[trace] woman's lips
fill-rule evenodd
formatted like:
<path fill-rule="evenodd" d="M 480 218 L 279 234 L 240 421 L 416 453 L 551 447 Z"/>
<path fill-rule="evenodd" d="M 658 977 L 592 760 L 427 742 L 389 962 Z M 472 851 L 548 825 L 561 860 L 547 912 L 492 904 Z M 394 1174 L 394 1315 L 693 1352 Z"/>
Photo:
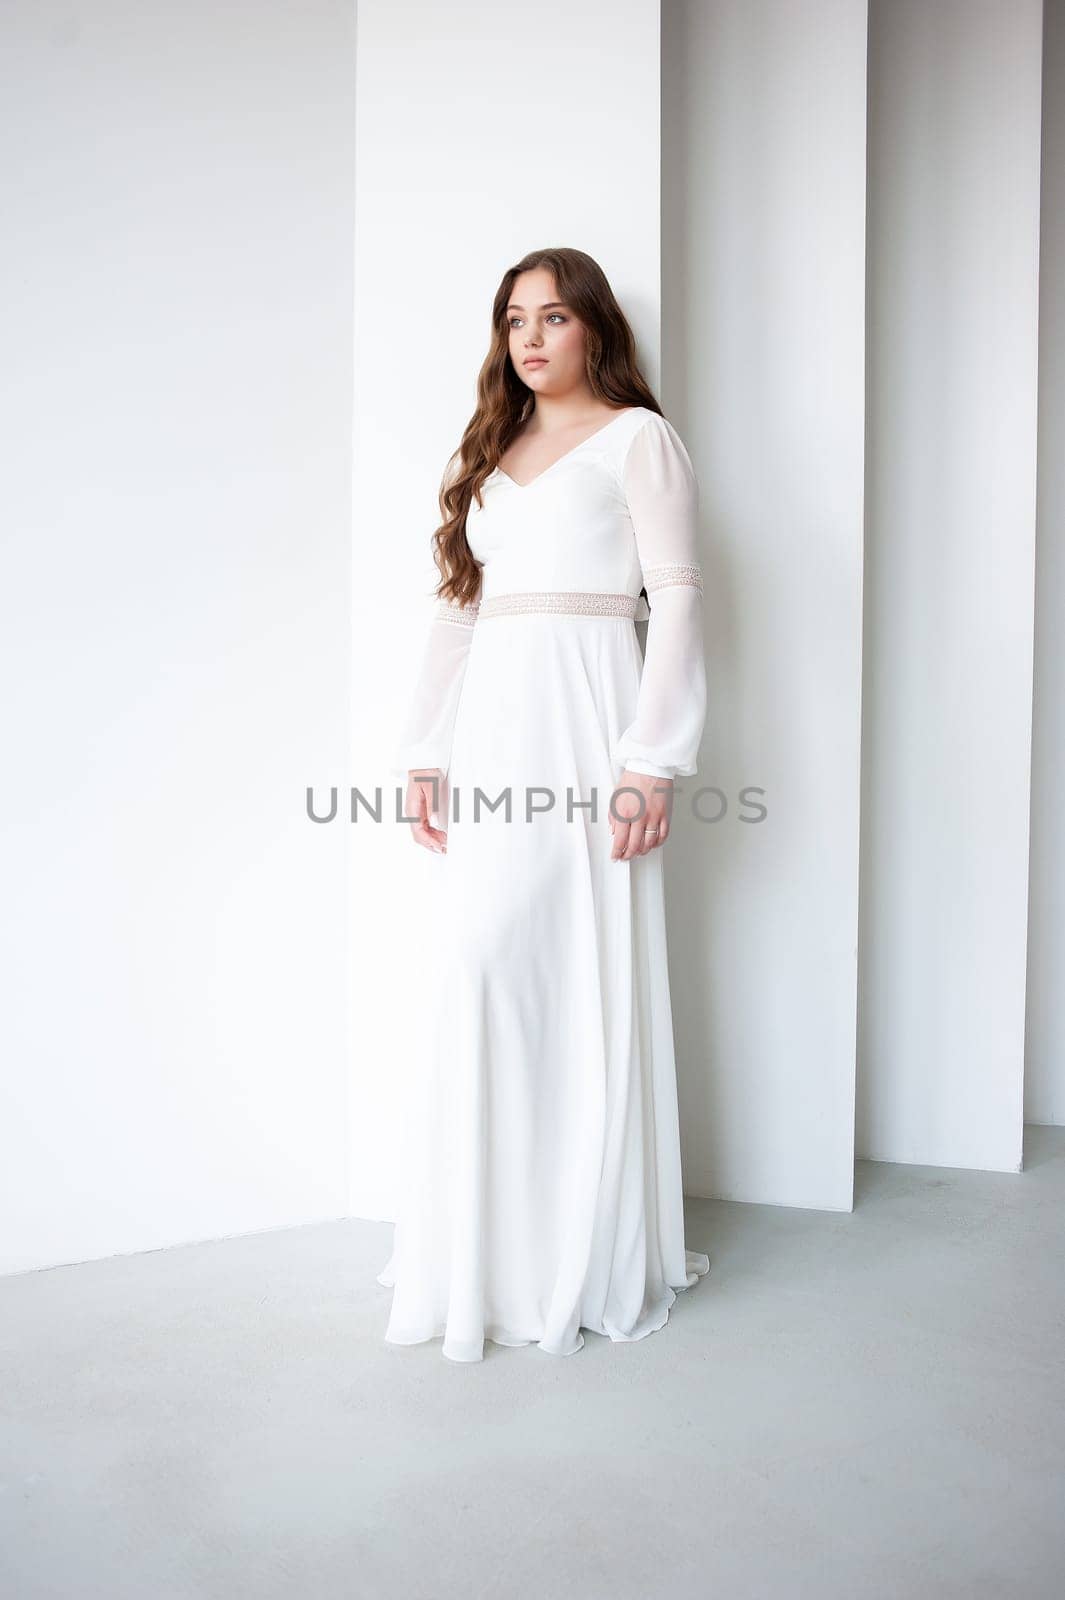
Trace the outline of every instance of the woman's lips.
<path fill-rule="evenodd" d="M 529 358 L 523 363 L 526 367 L 541 366 L 547 364 L 546 358 Z"/>

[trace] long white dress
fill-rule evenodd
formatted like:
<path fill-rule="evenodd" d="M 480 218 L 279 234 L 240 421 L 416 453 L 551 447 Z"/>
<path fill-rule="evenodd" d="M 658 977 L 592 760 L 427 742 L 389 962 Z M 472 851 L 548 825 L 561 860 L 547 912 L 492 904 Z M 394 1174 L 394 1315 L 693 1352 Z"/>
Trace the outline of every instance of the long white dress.
<path fill-rule="evenodd" d="M 663 1326 L 679 1291 L 710 1270 L 708 1256 L 685 1247 L 677 1092 L 666 935 L 662 847 L 628 861 L 611 860 L 610 797 L 624 769 L 674 778 L 694 775 L 706 708 L 702 582 L 697 540 L 697 483 L 688 453 L 669 420 L 646 407 L 626 408 L 524 486 L 496 468 L 467 516 L 466 539 L 483 572 L 479 601 L 469 608 L 438 601 L 393 773 L 437 767 L 447 774 L 446 855 L 434 856 L 446 912 L 436 970 L 432 1039 L 406 1096 L 406 1164 L 391 1256 L 376 1281 L 394 1290 L 385 1339 L 403 1345 L 443 1336 L 442 1355 L 457 1361 L 482 1360 L 484 1340 L 575 1354 L 587 1329 L 619 1341 L 639 1339 Z M 633 620 L 649 622 L 643 656 Z"/>

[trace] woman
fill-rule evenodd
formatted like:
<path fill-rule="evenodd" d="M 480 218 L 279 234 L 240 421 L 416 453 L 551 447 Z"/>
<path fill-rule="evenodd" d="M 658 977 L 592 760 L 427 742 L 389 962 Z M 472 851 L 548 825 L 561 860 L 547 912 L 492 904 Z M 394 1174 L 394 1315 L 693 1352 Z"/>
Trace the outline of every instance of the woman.
<path fill-rule="evenodd" d="M 403 1345 L 443 1336 L 442 1354 L 456 1361 L 482 1360 L 484 1339 L 568 1355 L 584 1347 L 583 1329 L 633 1341 L 663 1326 L 677 1293 L 710 1269 L 707 1255 L 685 1249 L 677 1097 L 667 961 L 661 849 L 669 834 L 673 779 L 694 774 L 706 707 L 696 482 L 687 451 L 638 370 L 632 332 L 598 264 L 577 249 L 534 251 L 505 273 L 493 306 L 493 345 L 479 376 L 477 408 L 446 474 L 434 551 L 443 581 L 395 771 L 404 775 L 414 841 L 444 857 L 444 918 L 432 1049 L 410 1099 L 406 1181 L 390 1259 L 377 1280 L 394 1290 L 386 1340 Z M 632 622 L 649 620 L 644 658 Z"/>

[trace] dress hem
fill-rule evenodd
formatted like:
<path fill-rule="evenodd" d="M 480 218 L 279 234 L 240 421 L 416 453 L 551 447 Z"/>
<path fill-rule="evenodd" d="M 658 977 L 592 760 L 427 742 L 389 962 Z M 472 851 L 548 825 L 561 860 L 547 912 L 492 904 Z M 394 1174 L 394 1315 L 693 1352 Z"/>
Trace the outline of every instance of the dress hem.
<path fill-rule="evenodd" d="M 438 1325 L 431 1331 L 386 1331 L 383 1341 L 398 1346 L 410 1346 L 443 1338 L 441 1355 L 459 1364 L 471 1364 L 483 1360 L 483 1346 L 486 1341 L 502 1347 L 516 1348 L 534 1345 L 548 1355 L 567 1356 L 579 1353 L 586 1343 L 582 1330 L 578 1330 L 577 1341 L 570 1349 L 559 1349 L 534 1336 L 523 1337 L 511 1334 L 496 1325 L 494 1333 L 486 1330 L 481 1341 L 462 1342 L 448 1339 L 446 1325 Z M 688 1282 L 677 1286 L 667 1285 L 668 1297 L 660 1302 L 632 1332 L 626 1332 L 606 1325 L 597 1328 L 581 1323 L 581 1329 L 609 1339 L 613 1343 L 638 1341 L 665 1327 L 679 1293 L 691 1287 L 710 1270 L 709 1258 L 705 1253 L 687 1251 Z M 394 1281 L 386 1268 L 375 1280 L 386 1287 L 393 1287 Z"/>

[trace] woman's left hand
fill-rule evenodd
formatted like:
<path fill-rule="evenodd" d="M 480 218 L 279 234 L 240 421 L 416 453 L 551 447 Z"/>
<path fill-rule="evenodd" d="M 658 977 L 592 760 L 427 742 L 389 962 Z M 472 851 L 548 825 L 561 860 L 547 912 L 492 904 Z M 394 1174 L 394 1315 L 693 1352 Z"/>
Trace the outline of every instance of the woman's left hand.
<path fill-rule="evenodd" d="M 613 838 L 611 860 L 629 860 L 661 846 L 668 837 L 674 784 L 672 779 L 630 771 L 626 769 L 611 797 L 609 815 Z"/>

